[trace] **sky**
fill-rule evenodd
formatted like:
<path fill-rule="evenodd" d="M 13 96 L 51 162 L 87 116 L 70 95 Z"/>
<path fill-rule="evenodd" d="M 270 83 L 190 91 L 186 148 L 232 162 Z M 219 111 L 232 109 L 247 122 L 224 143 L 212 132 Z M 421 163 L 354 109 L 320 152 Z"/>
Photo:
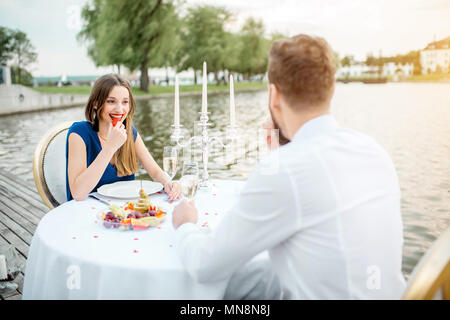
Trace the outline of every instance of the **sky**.
<path fill-rule="evenodd" d="M 245 0 L 185 0 L 182 8 L 202 4 L 206 4 L 224 7 L 234 13 L 234 18 L 228 27 L 230 31 L 238 31 L 249 16 L 263 20 L 267 33 L 280 32 L 288 36 L 303 33 L 324 37 L 341 57 L 345 55 L 353 55 L 359 60 L 364 60 L 368 52 L 377 55 L 381 52 L 383 56 L 406 53 L 412 50 L 422 49 L 431 41 L 450 37 L 450 0 Z M 113 71 L 110 67 L 97 68 L 88 56 L 86 46 L 76 40 L 76 36 L 81 27 L 79 12 L 89 0 L 0 0 L 0 26 L 19 29 L 27 34 L 38 54 L 38 62 L 30 66 L 30 70 L 34 76 L 87 75 L 98 75 Z"/>

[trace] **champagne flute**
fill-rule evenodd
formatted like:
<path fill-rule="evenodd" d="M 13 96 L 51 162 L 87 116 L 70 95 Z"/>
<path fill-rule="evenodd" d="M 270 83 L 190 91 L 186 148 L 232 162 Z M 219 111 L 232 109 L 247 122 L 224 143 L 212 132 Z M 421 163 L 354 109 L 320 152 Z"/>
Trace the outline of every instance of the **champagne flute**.
<path fill-rule="evenodd" d="M 164 146 L 163 161 L 163 168 L 165 172 L 169 175 L 170 179 L 173 179 L 176 174 L 178 168 L 177 167 L 178 158 L 177 153 L 177 147 L 167 146 L 165 148 Z"/>
<path fill-rule="evenodd" d="M 198 164 L 197 162 L 185 162 L 183 165 L 182 177 L 180 178 L 181 191 L 183 195 L 188 201 L 192 200 L 195 196 L 199 179 L 198 176 L 199 175 Z"/>

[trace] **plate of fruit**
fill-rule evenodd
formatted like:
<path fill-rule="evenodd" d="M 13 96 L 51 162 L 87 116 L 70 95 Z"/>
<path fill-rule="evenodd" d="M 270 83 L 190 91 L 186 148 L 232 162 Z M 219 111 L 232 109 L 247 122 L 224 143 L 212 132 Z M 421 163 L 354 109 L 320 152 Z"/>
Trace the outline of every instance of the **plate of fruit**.
<path fill-rule="evenodd" d="M 145 191 L 142 188 L 139 192 L 140 198 L 135 202 L 128 201 L 123 207 L 115 204 L 110 205 L 107 209 L 98 213 L 97 217 L 105 228 L 110 229 L 118 229 L 123 231 L 138 230 L 145 230 L 157 226 L 164 220 L 166 213 L 159 207 L 152 204 L 149 197 Z"/>

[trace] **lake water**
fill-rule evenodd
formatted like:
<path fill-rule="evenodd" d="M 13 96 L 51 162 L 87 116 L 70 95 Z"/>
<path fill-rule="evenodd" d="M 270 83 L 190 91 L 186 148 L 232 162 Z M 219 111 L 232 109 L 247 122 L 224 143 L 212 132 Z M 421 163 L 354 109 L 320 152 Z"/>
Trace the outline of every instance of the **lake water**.
<path fill-rule="evenodd" d="M 341 125 L 359 130 L 375 138 L 390 154 L 396 167 L 401 185 L 404 232 L 403 271 L 407 278 L 415 265 L 441 232 L 450 226 L 450 84 L 406 83 L 390 83 L 381 85 L 350 84 L 337 84 L 335 96 L 332 105 L 332 112 Z M 33 183 L 32 164 L 34 149 L 41 136 L 51 127 L 63 121 L 84 120 L 84 106 L 61 110 L 0 117 L 0 167 Z M 173 112 L 173 99 L 155 98 L 145 101 L 139 101 L 134 119 L 135 125 L 155 159 L 162 167 L 162 149 L 169 141 Z M 237 125 L 246 129 L 242 134 L 246 141 L 255 142 L 255 133 L 267 115 L 267 91 L 237 93 L 235 98 Z M 258 153 L 255 145 L 250 143 L 234 163 L 223 163 L 214 159 L 223 159 L 212 154 L 208 170 L 212 178 L 235 179 L 246 179 L 257 161 Z M 208 96 L 212 133 L 223 131 L 229 122 L 228 94 Z M 193 125 L 201 108 L 201 96 L 180 97 L 182 123 L 193 134 Z M 140 176 L 149 178 L 141 169 Z"/>

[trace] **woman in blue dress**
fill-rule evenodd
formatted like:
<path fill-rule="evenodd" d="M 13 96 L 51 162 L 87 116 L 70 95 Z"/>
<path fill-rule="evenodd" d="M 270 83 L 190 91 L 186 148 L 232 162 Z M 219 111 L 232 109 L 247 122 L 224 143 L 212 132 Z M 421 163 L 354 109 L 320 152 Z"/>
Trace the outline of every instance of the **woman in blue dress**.
<path fill-rule="evenodd" d="M 108 74 L 99 78 L 95 83 L 86 106 L 85 115 L 87 121 L 75 122 L 70 128 L 67 136 L 66 151 L 66 182 L 67 200 L 84 200 L 90 193 L 95 191 L 102 185 L 120 181 L 134 180 L 134 175 L 138 170 L 137 159 L 153 180 L 162 183 L 166 192 L 172 200 L 180 197 L 180 184 L 171 181 L 170 177 L 159 167 L 145 146 L 142 139 L 133 125 L 132 120 L 136 107 L 129 83 L 118 75 Z"/>

